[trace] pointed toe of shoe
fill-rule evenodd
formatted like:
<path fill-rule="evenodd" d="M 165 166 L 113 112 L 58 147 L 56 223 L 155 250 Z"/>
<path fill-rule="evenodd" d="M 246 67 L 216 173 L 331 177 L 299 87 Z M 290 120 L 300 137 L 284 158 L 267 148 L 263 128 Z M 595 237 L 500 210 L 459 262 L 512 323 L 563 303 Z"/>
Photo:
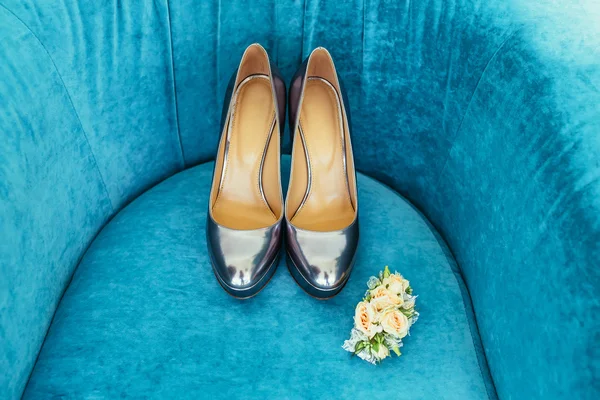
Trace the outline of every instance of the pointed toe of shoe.
<path fill-rule="evenodd" d="M 213 270 L 219 282 L 225 291 L 237 298 L 247 298 L 256 295 L 268 282 L 276 269 L 281 243 L 281 223 L 266 228 L 251 230 L 235 230 L 218 225 L 208 217 L 207 242 Z"/>
<path fill-rule="evenodd" d="M 346 229 L 332 232 L 320 232 L 301 230 L 290 224 L 287 225 L 287 261 L 289 270 L 296 281 L 309 295 L 321 299 L 333 297 L 341 291 L 349 278 L 354 262 L 359 239 L 358 222 L 356 221 Z"/>

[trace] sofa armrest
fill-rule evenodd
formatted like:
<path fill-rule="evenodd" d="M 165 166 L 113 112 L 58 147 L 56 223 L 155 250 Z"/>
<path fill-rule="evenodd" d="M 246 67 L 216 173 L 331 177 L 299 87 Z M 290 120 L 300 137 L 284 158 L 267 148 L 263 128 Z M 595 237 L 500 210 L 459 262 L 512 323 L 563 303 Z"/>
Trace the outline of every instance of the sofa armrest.
<path fill-rule="evenodd" d="M 472 297 L 483 344 L 499 397 L 548 398 L 560 395 L 578 398 L 591 398 L 598 395 L 600 356 L 597 347 L 600 328 L 598 290 L 600 283 L 600 70 L 597 51 L 600 47 L 600 31 L 590 24 L 577 25 L 573 19 L 552 22 L 542 20 L 520 26 L 503 44 L 488 64 L 476 88 L 437 184 L 429 212 L 445 235 L 460 265 Z M 589 28 L 596 29 L 595 35 L 590 35 Z"/>
<path fill-rule="evenodd" d="M 0 5 L 0 234 L 0 380 L 0 398 L 7 399 L 20 397 L 41 346 L 59 300 L 83 252 L 112 211 L 108 197 L 80 123 L 61 78 L 41 42 L 12 12 Z"/>

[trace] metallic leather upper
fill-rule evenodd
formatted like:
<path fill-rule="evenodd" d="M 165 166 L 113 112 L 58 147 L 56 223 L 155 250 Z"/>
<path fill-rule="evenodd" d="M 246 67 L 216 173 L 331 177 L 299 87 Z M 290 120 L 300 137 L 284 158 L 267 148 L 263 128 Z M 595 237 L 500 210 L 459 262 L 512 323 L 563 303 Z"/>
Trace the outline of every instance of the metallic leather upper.
<path fill-rule="evenodd" d="M 351 225 L 344 229 L 330 232 L 321 232 L 302 230 L 289 223 L 286 224 L 286 234 L 288 255 L 298 271 L 307 283 L 319 292 L 339 289 L 347 279 L 352 267 L 359 240 L 359 229 L 358 218 Z M 307 286 L 303 288 L 310 293 L 312 288 Z"/>
<path fill-rule="evenodd" d="M 283 237 L 283 215 L 271 226 L 264 228 L 249 230 L 240 230 L 228 228 L 217 223 L 213 218 L 210 211 L 211 204 L 209 204 L 206 229 L 207 243 L 214 271 L 223 288 L 235 296 L 242 297 L 248 297 L 252 296 L 262 289 L 275 270 Z M 271 82 L 276 104 L 276 117 L 282 136 L 285 126 L 286 90 L 284 81 L 277 67 L 269 61 L 271 72 Z M 224 127 L 228 117 L 238 72 L 236 68 L 229 82 L 224 99 L 220 130 L 221 135 L 225 134 Z"/>
<path fill-rule="evenodd" d="M 348 278 L 353 266 L 359 241 L 359 222 L 357 209 L 354 221 L 346 228 L 339 230 L 327 232 L 305 230 L 294 226 L 289 220 L 287 212 L 284 212 L 286 219 L 286 244 L 288 256 L 292 262 L 291 271 L 298 283 L 311 295 L 322 298 L 329 297 L 337 293 L 343 286 Z M 289 89 L 288 106 L 290 130 L 293 139 L 298 128 L 300 111 L 306 80 L 307 68 L 311 56 L 308 56 L 294 75 Z M 350 111 L 346 93 L 338 76 L 338 82 L 344 107 L 344 114 L 342 118 L 346 118 L 347 125 L 351 131 Z M 354 175 L 356 183 L 356 172 L 352 171 Z"/>
<path fill-rule="evenodd" d="M 282 231 L 283 220 L 279 221 L 271 227 L 253 230 L 237 230 L 224 227 L 216 223 L 210 216 L 207 220 L 207 239 L 210 256 L 216 273 L 222 285 L 234 292 L 242 291 L 249 296 L 256 293 L 263 285 L 256 287 L 256 291 L 251 290 L 268 274 L 279 254 L 282 238 Z"/>

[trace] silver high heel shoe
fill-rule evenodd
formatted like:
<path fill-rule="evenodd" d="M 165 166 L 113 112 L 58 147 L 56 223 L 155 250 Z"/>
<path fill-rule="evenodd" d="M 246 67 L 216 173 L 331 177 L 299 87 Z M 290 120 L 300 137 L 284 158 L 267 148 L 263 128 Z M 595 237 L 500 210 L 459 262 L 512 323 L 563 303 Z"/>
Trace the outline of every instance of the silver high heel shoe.
<path fill-rule="evenodd" d="M 256 43 L 246 49 L 237 71 L 231 79 L 225 99 L 221 128 L 221 137 L 214 169 L 206 228 L 208 248 L 214 272 L 221 286 L 231 295 L 238 298 L 246 298 L 254 296 L 267 284 L 276 269 L 282 240 L 283 202 L 280 175 L 280 136 L 283 131 L 285 114 L 285 85 L 276 67 L 270 63 L 265 49 Z"/>
<path fill-rule="evenodd" d="M 290 126 L 293 137 L 293 144 L 291 174 L 285 207 L 288 268 L 298 284 L 309 294 L 320 299 L 330 298 L 339 293 L 347 281 L 353 266 L 359 239 L 358 207 L 355 169 L 350 138 L 350 126 L 349 109 L 330 54 L 325 48 L 316 48 L 296 73 L 291 85 L 289 99 Z"/>

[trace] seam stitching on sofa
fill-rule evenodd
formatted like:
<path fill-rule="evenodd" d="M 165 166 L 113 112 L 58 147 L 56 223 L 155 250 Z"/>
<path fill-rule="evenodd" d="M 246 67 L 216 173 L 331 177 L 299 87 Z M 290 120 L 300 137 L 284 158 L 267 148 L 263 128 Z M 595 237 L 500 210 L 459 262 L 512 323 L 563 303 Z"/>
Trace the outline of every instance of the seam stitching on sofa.
<path fill-rule="evenodd" d="M 273 48 L 272 52 L 274 53 L 274 59 L 275 65 L 278 65 L 279 61 L 279 42 L 278 37 L 279 39 L 278 26 L 278 15 L 277 6 L 280 2 L 274 1 L 273 4 L 273 16 L 274 22 L 272 26 L 273 26 L 273 30 L 275 31 L 274 37 Z"/>
<path fill-rule="evenodd" d="M 361 59 L 360 82 L 361 93 L 363 89 L 363 77 L 365 61 L 365 48 L 366 36 L 365 32 L 366 26 L 366 4 L 365 4 L 367 0 L 362 0 L 362 24 L 361 47 Z M 363 96 L 359 96 L 359 100 L 362 102 Z M 361 106 L 362 109 L 362 103 Z"/>
<path fill-rule="evenodd" d="M 467 286 L 455 256 L 440 232 L 438 232 L 426 216 L 410 201 L 400 194 L 397 190 L 373 177 L 361 172 L 362 176 L 387 188 L 397 196 L 416 212 L 421 218 L 442 250 L 444 256 L 450 265 L 450 269 L 457 283 L 463 302 L 463 307 L 469 332 L 475 353 L 475 357 L 482 380 L 488 399 L 498 399 L 497 391 L 485 352 L 483 348 L 483 342 L 479 333 L 479 329 L 470 293 Z M 482 365 L 477 349 L 480 349 L 481 356 L 485 362 L 485 369 Z M 469 308 L 472 315 L 472 322 L 469 321 Z M 478 346 L 475 338 L 479 338 L 480 345 Z M 465 304 L 467 299 L 470 307 Z M 486 376 L 488 376 L 489 384 L 487 383 Z M 477 335 L 473 334 L 476 329 Z M 467 296 L 465 299 L 465 291 Z M 490 384 L 492 392 L 490 392 Z"/>
<path fill-rule="evenodd" d="M 449 149 L 447 157 L 441 169 L 435 184 L 434 187 L 438 187 L 439 183 L 442 178 L 446 168 L 451 158 L 451 155 L 456 143 L 457 139 L 460 134 L 462 127 L 470 108 L 473 100 L 483 78 L 488 68 L 501 50 L 505 45 L 520 29 L 519 27 L 509 34 L 507 36 L 498 47 L 494 52 L 490 58 L 486 63 L 479 78 L 478 79 L 471 95 L 467 104 L 467 106 L 459 124 L 453 136 L 453 142 Z"/>
<path fill-rule="evenodd" d="M 213 59 L 214 64 L 215 78 L 216 85 L 215 86 L 215 92 L 216 104 L 219 101 L 222 95 L 220 90 L 221 86 L 220 77 L 220 59 L 221 37 L 221 0 L 218 0 L 217 5 L 216 28 L 216 40 L 214 40 L 214 55 Z M 219 141 L 221 139 L 217 139 L 217 148 Z M 224 103 L 222 106 L 225 107 Z"/>
<path fill-rule="evenodd" d="M 307 4 L 308 0 L 304 0 L 303 8 L 302 21 L 302 31 L 301 40 L 300 53 L 299 64 L 302 64 L 304 57 L 304 48 L 305 34 L 306 20 L 306 16 Z"/>
<path fill-rule="evenodd" d="M 478 366 L 488 397 L 488 399 L 497 398 L 497 393 L 491 372 L 489 369 L 489 364 L 483 348 L 483 344 L 479 330 L 474 309 L 472 305 L 472 300 L 465 281 L 460 272 L 456 272 L 454 276 L 460 291 L 463 299 L 463 308 L 465 312 L 465 315 L 468 315 L 467 305 L 465 304 L 467 299 L 469 303 L 473 320 L 471 323 L 467 320 L 467 324 L 473 345 Z M 481 356 L 485 359 L 490 383 L 496 393 L 492 396 L 488 387 L 480 358 L 477 353 L 477 349 L 480 349 Z M 477 332 L 477 336 L 474 335 L 474 327 L 471 325 L 475 325 Z M 479 338 L 480 345 L 477 345 L 475 337 Z M 452 259 L 453 263 L 458 264 L 454 257 Z M 465 300 L 465 292 L 468 297 Z M 449 258 L 447 254 L 445 258 Z M 447 251 L 450 252 L 449 248 Z"/>
<path fill-rule="evenodd" d="M 463 309 L 467 320 L 467 324 L 480 374 L 489 400 L 494 399 L 498 399 L 496 387 L 489 366 L 483 345 L 470 293 L 455 256 L 454 255 L 446 242 L 423 214 L 416 208 L 416 207 L 412 207 L 420 214 L 428 228 L 438 243 L 445 257 L 450 264 L 455 266 L 452 270 L 463 301 Z M 482 367 L 482 357 L 485 363 L 486 368 Z M 490 392 L 489 384 L 491 385 L 493 392 Z M 472 320 L 467 316 L 472 314 Z M 477 343 L 477 337 L 480 343 Z"/>
<path fill-rule="evenodd" d="M 24 21 L 11 10 L 6 7 L 5 5 L 0 3 L 0 6 L 13 16 L 28 30 L 41 46 L 48 56 L 65 91 L 67 97 L 79 124 L 80 127 L 85 140 L 88 146 L 94 164 L 98 173 L 112 211 L 114 214 L 115 209 L 113 204 L 103 176 L 96 159 L 94 152 L 84 128 L 76 108 L 72 99 L 71 95 L 57 66 L 49 51 L 40 39 Z"/>
<path fill-rule="evenodd" d="M 185 168 L 186 163 L 182 141 L 179 120 L 179 111 L 176 78 L 173 41 L 172 24 L 170 6 L 170 0 L 166 0 L 167 18 L 169 38 L 171 63 L 172 81 L 175 111 L 175 121 L 177 132 L 178 141 L 180 150 L 182 162 L 182 168 Z"/>

